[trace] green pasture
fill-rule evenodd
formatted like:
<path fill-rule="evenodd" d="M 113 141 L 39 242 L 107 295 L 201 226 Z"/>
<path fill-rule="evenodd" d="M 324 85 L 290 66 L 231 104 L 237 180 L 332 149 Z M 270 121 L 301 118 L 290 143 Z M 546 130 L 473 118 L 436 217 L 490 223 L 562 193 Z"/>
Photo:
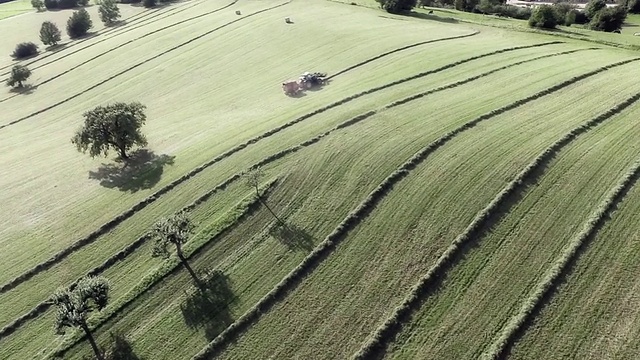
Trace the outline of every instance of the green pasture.
<path fill-rule="evenodd" d="M 30 11 L 34 11 L 29 0 L 16 0 L 0 4 L 0 21 L 7 18 L 25 13 Z"/>
<path fill-rule="evenodd" d="M 535 158 L 559 138 L 640 91 L 632 75 L 640 61 L 617 66 L 573 82 L 573 78 L 640 55 L 631 49 L 640 38 L 627 34 L 598 34 L 582 29 L 564 29 L 552 35 L 530 31 L 523 23 L 439 9 L 410 16 L 390 15 L 375 8 L 375 1 L 357 0 L 358 6 L 326 0 L 187 0 L 148 10 L 140 6 L 120 5 L 124 20 L 115 27 L 102 27 L 95 5 L 88 8 L 94 23 L 93 35 L 48 50 L 41 46 L 39 56 L 18 62 L 8 57 L 17 42 L 38 40 L 40 22 L 51 19 L 62 28 L 71 11 L 37 12 L 0 20 L 0 81 L 17 62 L 32 68 L 31 88 L 23 94 L 0 88 L 0 218 L 0 287 L 81 240 L 111 220 L 147 198 L 148 202 L 102 234 L 0 293 L 0 329 L 47 301 L 52 292 L 98 267 L 145 234 L 156 221 L 196 202 L 189 212 L 198 228 L 186 248 L 191 266 L 199 271 L 222 269 L 217 303 L 196 294 L 190 275 L 175 261 L 152 258 L 149 241 L 101 271 L 111 282 L 111 304 L 89 321 L 101 346 L 111 347 L 110 333 L 124 334 L 136 355 L 146 359 L 189 359 L 257 304 L 384 181 L 414 155 L 449 132 L 455 131 L 383 194 L 370 211 L 361 216 L 328 254 L 270 307 L 223 347 L 220 358 L 236 359 L 348 357 L 356 353 L 477 214 Z M 636 145 L 638 108 L 635 104 L 567 144 L 522 191 L 486 234 L 475 239 L 460 261 L 450 263 L 446 278 L 428 295 L 387 348 L 384 357 L 417 358 L 475 357 L 486 351 L 596 207 L 640 154 Z M 93 159 L 76 151 L 70 140 L 87 109 L 117 101 L 139 101 L 146 105 L 148 149 L 135 155 L 146 160 L 125 170 L 113 156 Z M 592 283 L 607 280 L 581 262 L 536 321 L 543 324 L 513 342 L 518 358 L 552 357 L 549 351 L 573 351 L 569 342 L 543 347 L 536 342 L 552 340 L 558 325 L 577 343 L 590 335 L 582 322 L 555 323 L 558 315 L 580 317 L 569 310 Z M 91 354 L 91 347 L 73 330 L 62 336 L 53 333 L 54 307 L 37 313 L 0 340 L 0 359 L 51 358 L 80 359 Z M 633 352 L 632 333 L 606 326 L 600 303 L 583 305 L 599 334 L 616 332 L 621 340 L 602 342 L 601 356 Z M 321 71 L 333 76 L 327 86 L 289 98 L 282 93 L 281 83 L 306 71 Z M 282 229 L 264 205 L 252 205 L 254 193 L 236 176 L 263 160 L 265 202 L 289 227 Z M 631 192 L 601 236 L 621 239 L 635 233 L 633 209 L 625 210 L 636 192 Z M 620 278 L 593 299 L 617 304 L 619 319 L 630 305 L 610 296 L 620 287 L 637 287 L 627 268 L 611 267 L 611 275 Z M 624 245 L 606 243 L 585 251 L 583 262 L 606 268 L 609 255 L 622 264 L 633 259 L 609 253 Z M 488 115 L 468 129 L 454 130 L 482 116 L 570 80 L 565 86 L 495 115 Z M 399 104 L 393 102 L 421 93 L 425 95 Z M 180 177 L 205 164 L 188 179 Z M 169 184 L 171 189 L 148 200 Z M 358 121 L 348 120 L 375 110 Z"/>

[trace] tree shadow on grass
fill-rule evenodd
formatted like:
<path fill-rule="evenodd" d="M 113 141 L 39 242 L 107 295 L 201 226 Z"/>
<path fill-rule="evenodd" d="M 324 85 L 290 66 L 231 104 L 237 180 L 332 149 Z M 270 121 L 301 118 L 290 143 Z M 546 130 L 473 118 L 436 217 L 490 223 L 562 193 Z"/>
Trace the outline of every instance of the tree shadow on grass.
<path fill-rule="evenodd" d="M 104 351 L 105 357 L 106 360 L 144 360 L 144 358 L 138 356 L 134 351 L 129 341 L 123 334 L 119 333 L 110 333 L 110 348 Z"/>
<path fill-rule="evenodd" d="M 447 23 L 458 23 L 459 21 L 453 18 L 449 17 L 441 17 L 436 15 L 421 13 L 423 12 L 416 12 L 412 11 L 407 13 L 406 12 L 406 16 L 422 19 L 435 21 Z"/>
<path fill-rule="evenodd" d="M 185 303 L 180 306 L 183 317 L 187 326 L 193 329 L 204 329 L 207 340 L 212 340 L 232 323 L 233 319 L 228 306 L 234 301 L 235 297 L 231 288 L 229 277 L 220 270 L 217 269 L 212 272 L 200 275 L 200 286 L 186 293 L 187 297 Z"/>
<path fill-rule="evenodd" d="M 30 84 L 26 84 L 21 87 L 15 87 L 10 89 L 10 92 L 16 94 L 28 95 L 33 93 L 38 87 Z"/>
<path fill-rule="evenodd" d="M 129 160 L 121 164 L 102 164 L 98 170 L 89 172 L 89 179 L 100 180 L 100 185 L 107 188 L 116 188 L 123 191 L 135 192 L 144 189 L 148 189 L 156 185 L 161 178 L 165 165 L 173 165 L 175 156 L 164 155 L 157 155 L 152 151 L 145 149 L 140 149 L 130 155 Z"/>
<path fill-rule="evenodd" d="M 284 225 L 277 223 L 269 229 L 269 234 L 285 245 L 291 250 L 302 250 L 311 251 L 314 246 L 314 237 L 311 235 L 303 229 L 293 224 L 288 224 Z"/>

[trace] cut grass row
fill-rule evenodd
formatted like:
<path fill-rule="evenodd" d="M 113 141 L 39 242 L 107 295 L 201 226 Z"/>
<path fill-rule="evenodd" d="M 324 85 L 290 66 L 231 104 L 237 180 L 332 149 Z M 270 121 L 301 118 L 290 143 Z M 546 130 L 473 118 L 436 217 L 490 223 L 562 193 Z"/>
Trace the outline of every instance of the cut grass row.
<path fill-rule="evenodd" d="M 483 230 L 482 237 L 474 244 L 469 244 L 455 260 L 455 266 L 434 285 L 432 292 L 409 323 L 405 325 L 396 342 L 387 354 L 387 358 L 479 358 L 498 336 L 510 317 L 516 315 L 523 300 L 543 277 L 545 272 L 562 251 L 570 238 L 580 231 L 580 225 L 598 207 L 598 203 L 607 198 L 607 193 L 637 157 L 637 151 L 628 146 L 638 131 L 629 119 L 638 113 L 636 109 L 626 110 L 574 141 L 547 164 L 536 177 L 523 185 L 525 191 L 500 210 L 499 215 L 506 214 L 499 221 L 490 223 Z M 622 83 L 619 90 L 630 92 Z M 637 100 L 636 94 L 629 101 Z"/>
<path fill-rule="evenodd" d="M 640 94 L 634 94 L 633 96 L 601 115 L 573 129 L 551 145 L 540 154 L 507 185 L 486 208 L 481 211 L 463 233 L 458 236 L 436 262 L 411 290 L 408 295 L 385 322 L 373 333 L 370 338 L 354 356 L 355 359 L 365 359 L 379 356 L 384 353 L 389 340 L 391 340 L 399 330 L 403 322 L 419 307 L 425 296 L 435 291 L 438 281 L 445 277 L 447 272 L 462 256 L 460 252 L 472 241 L 479 241 L 486 228 L 497 222 L 508 203 L 512 203 L 522 196 L 523 191 L 540 176 L 553 158 L 579 136 L 589 131 L 629 107 L 640 99 Z"/>
<path fill-rule="evenodd" d="M 366 167 L 373 165 L 373 161 L 389 151 L 383 148 L 371 154 L 371 150 L 360 153 L 365 148 L 369 149 L 377 147 L 365 141 L 353 149 L 349 149 L 353 144 L 353 134 L 360 134 L 359 138 L 370 132 L 367 125 L 369 120 L 344 130 L 346 133 L 327 139 L 320 148 L 307 148 L 294 157 L 300 160 L 288 159 L 287 164 L 295 164 L 304 159 L 315 159 L 321 155 L 328 162 L 340 167 L 344 165 L 342 161 L 350 159 L 363 169 L 354 169 L 346 172 L 339 169 L 319 169 L 311 164 L 306 165 L 314 173 L 306 175 L 309 170 L 301 171 L 306 177 L 314 178 L 314 184 L 301 184 L 296 182 L 284 184 L 278 188 L 293 189 L 289 191 L 296 195 L 292 201 L 298 203 L 303 203 L 306 209 L 305 213 L 297 217 L 306 223 L 311 222 L 313 213 L 325 213 L 325 210 L 334 215 L 335 220 L 329 221 L 322 219 L 325 223 L 322 228 L 322 232 L 329 232 L 339 220 L 338 216 L 345 213 L 356 204 L 358 199 L 356 195 L 373 188 L 376 180 L 386 173 L 375 173 L 373 177 L 364 175 L 352 185 L 344 189 L 343 181 L 350 177 L 349 172 L 354 171 L 358 172 L 362 170 L 363 174 L 371 173 L 372 169 Z M 237 286 L 239 302 L 237 310 L 232 314 L 240 314 L 253 303 L 251 299 L 258 300 L 260 296 L 268 291 L 269 284 L 275 285 L 278 274 L 286 275 L 286 271 L 295 265 L 295 260 L 300 258 L 302 254 L 298 253 L 272 254 L 272 257 L 264 252 L 270 252 L 272 248 L 281 250 L 282 246 L 274 246 L 273 240 L 266 243 L 260 243 L 257 249 L 251 248 L 232 252 L 240 254 L 231 257 L 237 261 L 231 260 L 218 260 L 227 263 L 231 271 L 230 275 Z M 120 320 L 101 331 L 116 329 L 140 334 L 135 334 L 134 344 L 149 344 L 151 338 L 157 336 L 163 340 L 169 338 L 167 331 L 177 331 L 184 335 L 180 338 L 188 337 L 184 330 L 179 330 L 180 312 L 176 311 L 180 304 L 179 300 L 174 300 L 170 295 L 176 293 L 175 288 L 164 289 L 164 287 L 156 290 L 153 296 L 155 302 L 160 302 L 157 308 L 149 305 L 150 298 L 143 302 L 139 303 L 120 315 Z M 403 135 L 409 135 L 414 139 L 407 141 L 408 147 L 400 147 L 393 152 L 395 158 L 400 162 L 406 156 L 411 154 L 418 146 L 425 131 L 431 131 L 438 132 L 442 125 L 424 129 L 412 120 L 410 121 L 418 128 L 403 129 L 402 124 L 386 121 L 398 118 L 398 114 L 392 113 L 390 109 L 385 116 L 381 118 L 384 114 L 375 115 L 378 124 L 383 124 L 382 128 L 376 130 L 374 140 L 386 142 L 390 135 L 388 131 L 389 127 L 396 132 L 400 131 Z M 343 203 L 338 207 L 332 203 L 342 198 L 338 196 L 331 196 L 328 200 L 326 194 L 332 194 L 336 190 L 326 189 L 327 185 L 350 195 L 344 197 L 350 200 Z M 276 212 L 287 219 L 288 206 L 275 205 Z M 212 250 L 207 252 L 208 256 L 219 257 L 223 256 L 226 258 L 231 250 L 226 250 L 221 253 Z M 468 86 L 460 91 L 468 91 L 472 94 L 486 93 L 485 87 L 491 87 L 487 84 L 474 91 L 469 91 Z M 490 101 L 484 100 L 478 100 L 480 109 L 495 105 Z M 359 156 L 370 155 L 367 161 L 354 161 L 355 154 Z M 408 115 L 405 119 L 416 119 L 415 114 L 420 108 L 414 108 L 410 110 L 414 115 Z M 520 76 L 522 69 L 514 69 L 509 76 Z M 437 101 L 445 99 L 452 101 L 451 94 L 443 94 Z M 460 112 L 452 110 L 456 107 L 452 103 L 450 115 L 460 116 Z M 371 185 L 364 187 L 360 185 L 361 179 L 366 179 Z M 330 173 L 332 177 L 345 179 L 338 182 L 327 178 Z M 321 209 L 315 205 L 318 201 L 327 202 Z M 127 273 L 127 269 L 119 268 L 116 273 Z M 496 100 L 502 101 L 502 94 L 496 94 Z M 506 84 L 514 81 L 509 78 L 502 81 Z M 394 164 L 376 164 L 376 166 L 383 165 L 387 168 Z M 177 302 L 172 308 L 166 302 Z M 566 69 L 557 70 L 559 77 Z M 279 196 L 279 198 L 289 200 L 289 196 Z M 231 238 L 226 241 L 237 242 L 238 239 Z M 352 186 L 359 190 L 352 195 L 353 190 Z M 306 191 L 312 191 L 312 195 L 305 195 Z M 176 340 L 166 340 L 174 345 Z M 205 262 L 214 266 L 217 262 Z M 148 351 L 152 351 L 146 345 L 142 345 Z M 158 322 L 165 323 L 165 316 L 167 328 Z M 138 336 L 143 336 L 146 340 L 138 339 Z M 337 151 L 341 155 L 336 159 Z M 291 165 L 282 165 L 287 169 Z M 256 277 L 264 276 L 260 281 Z M 159 311 L 164 316 L 158 316 Z M 145 330 L 135 330 L 143 327 Z M 548 65 L 554 64 L 550 60 Z M 174 286 L 181 286 L 176 282 Z M 529 71 L 535 72 L 537 68 Z M 506 89 L 505 96 L 509 93 Z M 312 232 L 317 234 L 318 230 Z M 318 193 L 314 197 L 313 193 Z M 266 276 L 272 274 L 276 276 Z M 277 263 L 273 263 L 277 259 Z"/>
<path fill-rule="evenodd" d="M 583 49 L 572 50 L 536 57 L 509 64 L 460 81 L 415 95 L 403 100 L 397 101 L 386 106 L 380 109 L 389 109 L 418 99 L 427 95 L 453 88 L 490 75 L 498 71 L 503 70 L 537 60 L 574 53 Z M 312 145 L 335 131 L 355 124 L 375 114 L 377 111 L 369 111 L 339 124 L 326 132 L 297 145 L 267 157 L 250 167 L 250 169 L 265 165 L 299 150 L 304 147 Z M 0 338 L 4 335 L 16 328 L 17 324 L 24 323 L 25 319 L 32 318 L 46 309 L 46 303 L 41 303 L 28 313 L 15 320 L 4 329 L 5 331 L 0 331 Z M 141 245 L 145 238 L 145 234 L 132 244 L 126 246 L 120 253 L 128 254 Z M 223 188 L 240 177 L 240 174 L 235 174 L 216 187 L 214 190 Z M 184 209 L 191 209 L 212 195 L 213 191 L 210 191 Z M 96 268 L 89 273 L 97 273 L 97 269 L 105 269 L 107 264 L 111 264 L 114 257 L 112 257 Z M 22 294 L 21 297 L 37 298 L 36 294 Z M 124 256 L 116 255 L 116 258 L 120 259 Z"/>
<path fill-rule="evenodd" d="M 540 44 L 529 46 L 523 46 L 504 49 L 465 59 L 442 67 L 381 86 L 356 94 L 306 114 L 247 141 L 235 147 L 193 170 L 164 187 L 137 204 L 127 211 L 119 215 L 90 234 L 47 260 L 8 282 L 0 287 L 0 293 L 6 292 L 60 261 L 73 252 L 94 241 L 104 234 L 154 201 L 180 184 L 220 161 L 250 146 L 281 131 L 326 111 L 344 104 L 355 99 L 402 83 L 446 70 L 458 65 L 480 58 L 499 54 L 520 49 L 541 46 Z M 491 72 L 465 80 L 464 82 L 471 81 L 483 76 L 488 76 Z M 498 71 L 506 67 L 503 67 L 493 71 Z M 454 87 L 462 83 L 453 85 Z"/>
<path fill-rule="evenodd" d="M 554 296 L 536 313 L 533 322 L 515 344 L 507 357 L 513 359 L 560 359 L 574 357 L 593 359 L 632 359 L 638 352 L 639 312 L 638 299 L 638 277 L 640 252 L 639 241 L 640 188 L 636 183 L 602 229 L 584 248 L 580 255 L 570 266 L 570 271 L 563 276 Z M 558 333 L 562 333 L 562 341 L 556 341 Z M 633 119 L 629 116 L 629 122 L 633 124 Z"/>
<path fill-rule="evenodd" d="M 397 101 L 382 108 L 387 109 L 404 104 L 422 97 L 429 94 L 453 88 L 477 79 L 488 76 L 498 71 L 545 58 L 569 54 L 586 49 L 573 50 L 536 57 L 516 62 L 466 79 L 419 94 L 419 96 L 411 96 L 409 100 Z M 307 140 L 300 144 L 267 157 L 256 164 L 252 165 L 250 169 L 265 165 L 282 157 L 297 151 L 304 147 L 311 145 L 335 131 L 355 124 L 375 114 L 377 111 L 371 111 L 367 113 L 359 115 L 340 124 L 326 132 L 311 139 Z M 98 274 L 116 261 L 114 259 L 121 260 L 126 256 L 139 247 L 145 240 L 147 236 L 143 235 L 131 244 L 127 246 L 117 254 L 113 256 L 100 265 L 89 272 L 91 274 Z M 41 303 L 28 313 L 15 320 L 0 331 L 0 338 L 8 334 L 16 328 L 26 320 L 34 317 L 46 310 L 49 305 L 45 302 Z M 208 192 L 183 209 L 187 210 L 191 210 L 206 200 L 217 191 L 225 187 L 240 177 L 240 174 L 236 174 L 226 180 L 211 191 Z"/>
<path fill-rule="evenodd" d="M 430 154 L 460 133 L 475 126 L 479 122 L 486 120 L 550 93 L 561 89 L 586 77 L 579 76 L 571 80 L 552 87 L 547 90 L 508 105 L 465 123 L 459 127 L 440 137 L 417 153 L 395 172 L 382 182 L 376 190 L 372 192 L 366 200 L 348 216 L 342 222 L 298 267 L 290 272 L 270 293 L 266 295 L 253 307 L 219 336 L 206 348 L 198 354 L 196 358 L 208 358 L 216 354 L 227 345 L 229 341 L 243 331 L 278 302 L 283 297 L 294 288 L 333 251 L 337 242 L 341 240 L 368 215 L 378 202 L 382 200 L 390 188 L 402 179 Z M 255 344 L 244 346 L 242 350 L 253 349 L 259 352 L 263 351 L 267 353 L 273 350 L 264 348 L 265 343 Z M 292 321 L 289 317 L 294 315 L 289 313 L 280 317 L 272 314 L 268 315 L 270 320 L 277 323 L 285 319 Z M 232 349 L 229 356 L 261 356 L 256 354 L 246 354 L 242 355 L 234 354 Z M 264 326 L 263 322 L 258 322 L 258 326 L 264 330 Z M 606 70 L 595 70 L 594 75 Z M 291 305 L 291 301 L 287 301 L 287 306 Z M 314 317 L 309 316 L 309 322 Z M 268 339 L 261 339 L 269 343 Z M 274 345 L 281 344 L 276 341 Z M 267 338 L 273 336 L 274 332 Z"/>

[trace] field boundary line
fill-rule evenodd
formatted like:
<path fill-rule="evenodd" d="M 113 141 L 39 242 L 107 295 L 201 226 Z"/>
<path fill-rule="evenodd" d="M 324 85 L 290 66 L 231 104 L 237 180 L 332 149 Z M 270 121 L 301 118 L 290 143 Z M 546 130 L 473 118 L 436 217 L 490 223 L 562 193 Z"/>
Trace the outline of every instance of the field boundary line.
<path fill-rule="evenodd" d="M 196 360 L 209 359 L 219 352 L 235 337 L 247 329 L 260 318 L 262 314 L 268 311 L 280 300 L 296 287 L 298 283 L 314 270 L 353 229 L 360 224 L 392 189 L 396 185 L 431 154 L 462 132 L 474 127 L 479 123 L 516 108 L 541 97 L 553 93 L 587 78 L 608 70 L 612 68 L 640 60 L 640 58 L 634 58 L 605 66 L 584 74 L 576 76 L 561 83 L 476 118 L 445 134 L 417 152 L 386 178 L 351 212 L 342 221 L 298 266 L 291 271 L 268 293 L 191 359 Z"/>
<path fill-rule="evenodd" d="M 46 84 L 63 76 L 101 57 L 126 46 L 143 39 L 176 26 L 181 25 L 187 22 L 219 12 L 236 4 L 240 0 L 234 0 L 233 2 L 211 11 L 186 19 L 177 22 L 152 31 L 133 39 L 131 39 L 114 47 L 100 53 L 62 72 L 32 86 L 38 88 L 36 87 Z M 32 70 L 36 70 L 37 69 L 58 61 L 85 49 L 93 46 L 105 41 L 112 39 L 113 37 L 106 38 L 82 48 L 78 49 L 59 58 L 40 65 Z M 16 93 L 0 100 L 0 104 L 22 94 Z M 114 37 L 120 35 L 120 33 L 114 36 Z M 143 24 L 142 26 L 149 25 L 147 24 Z M 169 15 L 175 15 L 175 13 Z"/>
<path fill-rule="evenodd" d="M 89 319 L 89 327 L 93 331 L 103 325 L 125 308 L 168 276 L 181 270 L 183 266 L 177 257 L 173 256 L 167 260 L 163 261 L 160 266 L 146 274 L 130 291 L 126 293 L 109 305 L 106 309 Z M 251 193 L 226 212 L 220 218 L 215 224 L 215 232 L 207 238 L 197 241 L 197 238 L 185 244 L 184 252 L 188 260 L 201 251 L 206 245 L 229 232 L 241 222 L 253 211 L 263 205 L 255 193 Z M 73 335 L 65 339 L 59 347 L 51 352 L 48 358 L 55 358 L 63 355 L 85 337 L 84 332 L 75 331 Z M 261 197 L 267 196 L 280 181 L 277 177 L 261 185 L 259 191 Z"/>
<path fill-rule="evenodd" d="M 78 97 L 128 72 L 170 53 L 192 43 L 205 37 L 221 29 L 234 24 L 238 22 L 267 11 L 273 10 L 288 4 L 294 0 L 287 0 L 289 1 L 260 10 L 214 28 L 203 33 L 153 56 L 135 64 L 81 91 L 69 97 L 23 117 L 5 124 L 0 125 L 0 130 L 16 124 L 35 116 L 43 113 Z"/>
<path fill-rule="evenodd" d="M 6 292 L 27 281 L 32 277 L 54 265 L 72 253 L 86 245 L 91 243 L 104 234 L 114 228 L 119 224 L 176 187 L 218 162 L 225 159 L 249 146 L 258 142 L 307 119 L 360 97 L 379 91 L 398 84 L 445 70 L 457 65 L 471 61 L 479 58 L 522 49 L 562 43 L 560 42 L 552 42 L 524 46 L 520 46 L 502 49 L 459 61 L 452 65 L 451 64 L 407 78 L 368 90 L 356 94 L 310 112 L 248 140 L 241 144 L 237 145 L 207 162 L 193 169 L 184 175 L 165 186 L 101 226 L 96 230 L 87 235 L 43 262 L 38 264 L 31 269 L 16 277 L 0 287 L 0 293 Z"/>
<path fill-rule="evenodd" d="M 519 333 L 525 331 L 535 318 L 535 313 L 543 307 L 553 296 L 558 284 L 558 280 L 569 272 L 572 266 L 589 244 L 595 237 L 621 202 L 625 199 L 627 194 L 635 185 L 640 177 L 640 158 L 634 163 L 605 199 L 585 222 L 581 231 L 571 239 L 568 245 L 546 273 L 544 278 L 536 286 L 533 292 L 523 303 L 517 314 L 514 315 L 503 329 L 499 336 L 481 357 L 483 359 L 500 359 L 505 357 L 507 350 L 514 346 L 513 341 Z M 628 102 L 627 107 L 640 98 L 640 93 L 633 96 L 634 101 Z"/>
<path fill-rule="evenodd" d="M 594 49 L 598 51 L 598 47 L 572 50 L 540 56 L 517 62 L 456 82 L 414 95 L 402 100 L 394 102 L 381 108 L 358 115 L 339 124 L 327 131 L 303 142 L 269 156 L 250 166 L 247 170 L 252 170 L 282 158 L 303 148 L 316 143 L 325 137 L 336 131 L 356 124 L 382 111 L 398 106 L 434 93 L 456 87 L 489 75 L 501 70 L 541 59 Z M 147 235 L 143 235 L 98 266 L 88 272 L 88 275 L 98 275 L 118 261 L 121 261 L 142 245 L 147 239 Z M 47 310 L 50 304 L 45 300 L 0 330 L 0 339 L 8 336 L 29 320 L 36 318 Z M 177 212 L 190 211 L 206 201 L 218 191 L 223 190 L 233 182 L 241 177 L 243 172 L 235 174 Z"/>
<path fill-rule="evenodd" d="M 493 217 L 500 217 L 505 215 L 499 213 L 499 209 L 520 192 L 526 192 L 527 184 L 539 177 L 544 167 L 561 151 L 581 135 L 600 125 L 640 99 L 640 93 L 635 95 L 602 114 L 574 128 L 544 150 L 517 175 L 484 209 L 479 212 L 463 233 L 457 236 L 426 274 L 422 276 L 388 318 L 371 334 L 369 338 L 352 357 L 357 360 L 377 358 L 385 352 L 388 345 L 399 331 L 404 323 L 409 320 L 413 312 L 419 309 L 422 303 L 431 292 L 437 281 L 441 280 L 454 264 L 455 258 L 459 256 L 464 246 L 484 236 L 484 232 L 487 228 L 488 224 L 500 220 Z"/>

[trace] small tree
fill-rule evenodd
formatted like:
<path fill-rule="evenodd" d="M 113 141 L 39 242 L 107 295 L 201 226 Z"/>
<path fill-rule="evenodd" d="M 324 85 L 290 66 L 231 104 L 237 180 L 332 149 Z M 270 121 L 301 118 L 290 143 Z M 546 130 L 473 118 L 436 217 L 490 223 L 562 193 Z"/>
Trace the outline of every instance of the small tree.
<path fill-rule="evenodd" d="M 189 218 L 181 212 L 161 220 L 155 224 L 151 232 L 151 236 L 155 242 L 152 251 L 152 257 L 157 257 L 168 258 L 170 255 L 168 247 L 172 245 L 175 247 L 178 258 L 197 284 L 200 285 L 200 280 L 194 271 L 190 266 L 187 259 L 184 255 L 182 246 L 187 242 L 192 232 L 194 227 Z"/>
<path fill-rule="evenodd" d="M 586 6 L 585 8 L 585 12 L 586 16 L 590 19 L 594 18 L 597 12 L 606 7 L 606 3 L 605 0 L 590 0 Z"/>
<path fill-rule="evenodd" d="M 31 0 L 31 4 L 33 8 L 34 8 L 39 12 L 44 10 L 45 9 L 45 5 L 43 0 Z"/>
<path fill-rule="evenodd" d="M 78 38 L 86 35 L 89 29 L 92 28 L 92 21 L 89 14 L 85 8 L 79 10 L 74 12 L 67 22 L 67 32 L 70 38 Z"/>
<path fill-rule="evenodd" d="M 88 150 L 91 157 L 99 156 L 101 154 L 108 155 L 108 151 L 112 148 L 117 151 L 123 160 L 128 160 L 127 151 L 131 149 L 134 145 L 147 146 L 147 140 L 140 130 L 146 121 L 146 116 L 144 113 L 145 106 L 137 102 L 128 104 L 120 102 L 114 104 L 105 106 L 99 106 L 83 114 L 85 119 L 84 125 L 75 135 L 71 140 L 76 146 L 78 150 L 84 153 Z"/>
<path fill-rule="evenodd" d="M 99 7 L 99 15 L 103 23 L 108 26 L 113 24 L 120 16 L 120 12 L 115 0 L 103 0 Z"/>
<path fill-rule="evenodd" d="M 530 27 L 544 28 L 547 29 L 554 29 L 557 24 L 557 15 L 553 7 L 548 5 L 542 5 L 535 8 L 528 22 Z"/>
<path fill-rule="evenodd" d="M 59 289 L 52 295 L 52 300 L 57 309 L 55 324 L 56 333 L 63 334 L 66 327 L 80 328 L 84 331 L 92 347 L 97 359 L 104 360 L 104 356 L 98 347 L 88 326 L 87 322 L 88 314 L 97 309 L 100 311 L 106 306 L 108 301 L 109 285 L 108 281 L 102 277 L 85 277 L 78 281 L 77 285 L 73 290 L 65 289 Z"/>
<path fill-rule="evenodd" d="M 25 66 L 21 65 L 17 65 L 12 68 L 10 77 L 7 80 L 7 86 L 14 87 L 23 88 L 23 82 L 27 80 L 31 76 L 31 71 Z"/>
<path fill-rule="evenodd" d="M 42 22 L 42 25 L 40 31 L 40 38 L 44 45 L 50 45 L 55 46 L 61 39 L 61 33 L 57 26 L 53 23 L 49 21 Z"/>
<path fill-rule="evenodd" d="M 264 176 L 264 171 L 260 168 L 256 168 L 251 170 L 245 174 L 246 184 L 249 188 L 254 189 L 256 193 L 256 196 L 258 199 L 268 210 L 281 225 L 286 226 L 286 225 L 272 210 L 267 204 L 262 197 L 259 190 L 260 184 Z"/>
<path fill-rule="evenodd" d="M 30 57 L 38 54 L 38 47 L 35 43 L 31 42 L 25 42 L 17 44 L 11 56 L 16 59 L 22 59 Z"/>

